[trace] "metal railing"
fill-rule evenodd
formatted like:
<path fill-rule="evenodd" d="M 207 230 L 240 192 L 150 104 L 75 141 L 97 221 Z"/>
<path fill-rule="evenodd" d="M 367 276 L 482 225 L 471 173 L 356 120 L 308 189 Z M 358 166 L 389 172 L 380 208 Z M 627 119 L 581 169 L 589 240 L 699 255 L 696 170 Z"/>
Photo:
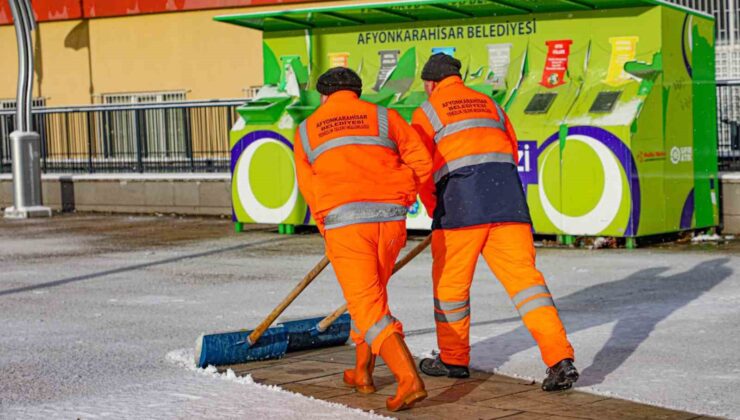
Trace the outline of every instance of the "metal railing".
<path fill-rule="evenodd" d="M 229 130 L 237 118 L 236 108 L 244 103 L 244 99 L 228 100 L 173 102 L 146 104 L 38 108 L 33 110 L 33 123 L 41 138 L 41 167 L 44 172 L 54 173 L 149 172 L 228 172 L 230 168 Z M 0 111 L 0 172 L 11 172 L 9 134 L 15 129 L 15 116 L 13 111 Z"/>
<path fill-rule="evenodd" d="M 740 42 L 740 3 L 736 0 L 667 0 L 671 3 L 680 5 L 711 14 L 716 18 L 716 32 L 718 43 L 727 43 L 734 44 Z"/>
<path fill-rule="evenodd" d="M 34 126 L 41 136 L 41 167 L 44 172 L 56 173 L 167 172 L 228 172 L 230 168 L 229 130 L 237 118 L 236 110 L 245 100 L 231 100 L 201 101 L 122 105 L 102 105 L 75 107 L 36 108 L 33 112 Z M 740 80 L 717 81 L 718 121 L 718 158 L 720 170 L 740 170 Z M 0 110 L 0 173 L 10 173 L 11 165 L 9 134 L 14 130 L 15 115 L 13 110 Z"/>
<path fill-rule="evenodd" d="M 740 170 L 740 80 L 725 80 L 717 82 L 718 124 L 718 159 L 720 170 Z"/>
<path fill-rule="evenodd" d="M 735 79 L 740 78 L 740 0 L 668 0 L 669 2 L 707 13 L 715 16 L 716 54 L 716 75 L 718 79 Z"/>

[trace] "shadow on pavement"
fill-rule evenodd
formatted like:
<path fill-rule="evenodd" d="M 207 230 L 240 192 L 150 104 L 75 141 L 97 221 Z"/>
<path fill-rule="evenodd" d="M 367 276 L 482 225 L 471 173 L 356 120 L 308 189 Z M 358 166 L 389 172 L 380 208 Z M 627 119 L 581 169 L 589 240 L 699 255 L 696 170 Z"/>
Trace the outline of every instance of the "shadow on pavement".
<path fill-rule="evenodd" d="M 578 385 L 583 386 L 599 384 L 611 373 L 617 369 L 637 350 L 659 323 L 677 310 L 685 306 L 732 275 L 732 269 L 726 266 L 729 258 L 720 258 L 700 263 L 688 271 L 668 276 L 661 276 L 669 267 L 657 267 L 641 270 L 621 280 L 592 286 L 560 298 L 555 297 L 556 304 L 569 334 L 617 321 L 610 337 L 595 357 L 593 363 L 583 370 Z M 472 362 L 487 371 L 498 368 L 508 361 L 513 355 L 534 347 L 535 343 L 523 325 L 514 330 L 476 343 L 471 347 Z M 479 323 L 478 325 L 512 321 L 508 319 Z"/>
<path fill-rule="evenodd" d="M 287 240 L 289 238 L 274 238 L 270 239 L 243 244 L 190 254 L 122 267 L 79 276 L 64 278 L 52 281 L 0 291 L 0 297 L 30 291 L 55 287 L 71 283 L 89 280 L 104 277 L 110 275 L 134 271 L 155 266 L 169 264 L 189 259 L 204 257 L 220 253 L 238 250 L 256 246 L 275 243 Z"/>

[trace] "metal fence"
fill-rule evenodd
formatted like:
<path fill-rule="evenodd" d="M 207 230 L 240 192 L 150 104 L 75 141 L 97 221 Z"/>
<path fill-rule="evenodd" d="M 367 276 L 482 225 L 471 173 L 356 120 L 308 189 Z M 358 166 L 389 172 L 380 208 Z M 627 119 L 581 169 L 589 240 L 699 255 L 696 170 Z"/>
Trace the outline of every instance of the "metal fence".
<path fill-rule="evenodd" d="M 717 29 L 717 40 L 719 44 L 726 43 L 734 44 L 740 42 L 740 3 L 736 0 L 668 0 L 669 2 L 711 14 L 715 17 Z"/>
<path fill-rule="evenodd" d="M 243 104 L 245 100 L 220 100 L 122 105 L 102 105 L 75 107 L 41 108 L 33 109 L 33 127 L 41 136 L 41 166 L 43 171 L 51 173 L 150 172 L 229 172 L 229 131 L 237 117 L 236 108 Z M 12 111 L 0 111 L 0 172 L 11 172 L 11 166 L 9 134 L 14 130 L 15 116 Z"/>
<path fill-rule="evenodd" d="M 226 172 L 230 170 L 229 130 L 238 117 L 235 108 L 244 103 L 244 99 L 201 102 L 178 102 L 124 105 L 103 105 L 62 108 L 38 108 L 33 111 L 34 128 L 41 136 L 41 166 L 43 171 L 49 173 L 179 172 Z M 740 80 L 717 81 L 718 119 L 718 156 L 720 170 L 740 170 Z M 9 134 L 13 131 L 15 115 L 12 110 L 0 110 L 0 173 L 11 171 Z"/>
<path fill-rule="evenodd" d="M 740 79 L 740 0 L 668 0 L 669 2 L 711 14 L 716 18 L 716 74 L 718 79 Z"/>
<path fill-rule="evenodd" d="M 719 165 L 721 170 L 740 170 L 740 80 L 733 80 L 731 81 L 717 81 L 717 88 L 718 116 L 718 153 Z"/>

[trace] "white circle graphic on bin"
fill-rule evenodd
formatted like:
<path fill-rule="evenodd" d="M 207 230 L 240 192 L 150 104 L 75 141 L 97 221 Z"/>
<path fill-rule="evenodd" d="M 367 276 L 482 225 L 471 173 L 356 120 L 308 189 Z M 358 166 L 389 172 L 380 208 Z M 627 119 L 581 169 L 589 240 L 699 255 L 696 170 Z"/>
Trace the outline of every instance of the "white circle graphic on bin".
<path fill-rule="evenodd" d="M 568 135 L 568 140 L 578 141 L 590 147 L 598 156 L 604 171 L 604 187 L 600 198 L 596 206 L 585 215 L 574 217 L 563 214 L 555 208 L 549 200 L 545 192 L 543 176 L 544 170 L 538 171 L 539 195 L 544 211 L 550 220 L 559 230 L 573 234 L 595 235 L 600 233 L 604 230 L 613 222 L 619 211 L 622 199 L 623 188 L 619 163 L 608 147 L 592 137 L 583 135 Z M 544 168 L 553 150 L 557 150 L 557 142 L 545 155 L 542 159 L 540 168 Z"/>
<path fill-rule="evenodd" d="M 676 164 L 678 164 L 681 160 L 681 150 L 677 147 L 675 146 L 671 149 L 670 153 L 670 157 L 671 163 Z"/>
<path fill-rule="evenodd" d="M 285 150 L 289 155 L 293 152 L 284 144 L 274 139 L 268 138 L 264 138 L 255 141 L 248 146 L 243 152 L 238 160 L 235 170 L 235 175 L 238 181 L 237 187 L 240 203 L 248 215 L 257 223 L 279 223 L 286 219 L 293 211 L 297 202 L 298 192 L 298 188 L 297 181 L 294 180 L 292 191 L 287 201 L 281 206 L 277 208 L 270 208 L 262 205 L 253 192 L 251 186 L 249 178 L 249 173 L 252 160 L 257 150 L 262 146 L 269 143 L 276 144 Z M 289 159 L 291 163 L 293 171 L 293 175 L 295 178 L 295 164 L 293 159 Z"/>

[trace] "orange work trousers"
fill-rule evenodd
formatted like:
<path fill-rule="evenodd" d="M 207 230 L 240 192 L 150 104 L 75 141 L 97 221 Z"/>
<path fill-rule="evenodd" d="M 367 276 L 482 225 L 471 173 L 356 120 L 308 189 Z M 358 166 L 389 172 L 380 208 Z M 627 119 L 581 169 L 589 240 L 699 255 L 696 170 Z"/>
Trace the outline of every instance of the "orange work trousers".
<path fill-rule="evenodd" d="M 470 361 L 469 329 L 470 325 L 470 289 L 478 257 L 482 254 L 490 268 L 509 294 L 525 324 L 538 345 L 545 365 L 551 366 L 564 359 L 574 357 L 574 352 L 542 274 L 535 268 L 535 252 L 530 225 L 525 223 L 493 223 L 454 229 L 434 230 L 432 235 L 434 311 L 440 357 L 447 364 L 468 366 Z"/>
<path fill-rule="evenodd" d="M 355 224 L 327 230 L 324 234 L 327 254 L 342 289 L 352 321 L 351 339 L 358 344 L 366 341 L 371 347 L 373 354 L 379 354 L 383 341 L 394 332 L 403 335 L 402 324 L 391 315 L 389 307 L 386 287 L 392 272 L 397 256 L 406 243 L 406 230 L 405 221 L 383 222 Z"/>

